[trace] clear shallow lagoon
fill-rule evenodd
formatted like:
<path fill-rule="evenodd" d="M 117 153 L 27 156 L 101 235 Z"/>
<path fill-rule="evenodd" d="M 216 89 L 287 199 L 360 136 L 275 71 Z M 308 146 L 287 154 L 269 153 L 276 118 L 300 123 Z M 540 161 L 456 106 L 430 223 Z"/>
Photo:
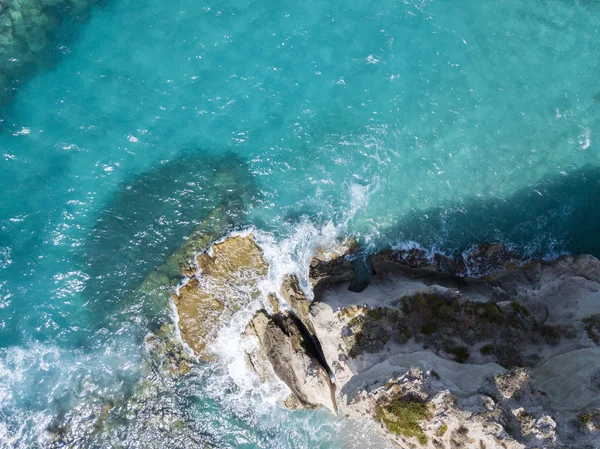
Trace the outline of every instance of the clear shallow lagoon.
<path fill-rule="evenodd" d="M 130 447 L 179 447 L 202 442 L 212 447 L 259 448 L 331 448 L 370 447 L 370 435 L 322 412 L 283 412 L 231 380 L 224 367 L 206 366 L 181 385 L 165 384 L 158 402 L 179 416 L 186 430 L 177 433 L 150 424 L 143 414 L 115 418 L 113 433 L 92 428 L 93 419 L 81 412 L 88 403 L 123 397 L 141 377 L 142 339 L 149 326 L 168 315 L 149 305 L 124 301 L 138 282 L 173 251 L 184 236 L 232 190 L 244 201 L 244 211 L 232 220 L 234 230 L 252 228 L 270 236 L 292 262 L 298 260 L 313 232 L 355 234 L 371 249 L 413 241 L 451 254 L 483 241 L 501 241 L 530 256 L 548 257 L 565 252 L 590 252 L 599 257 L 600 161 L 597 142 L 600 131 L 600 3 L 592 1 L 505 2 L 449 1 L 257 2 L 123 1 L 96 8 L 85 24 L 65 23 L 56 43 L 63 55 L 51 68 L 37 72 L 2 109 L 0 141 L 0 446 L 17 447 L 48 446 L 46 429 L 70 414 L 81 416 L 79 445 L 97 446 L 118 442 Z M 226 179 L 213 177 L 219 170 L 228 172 Z"/>

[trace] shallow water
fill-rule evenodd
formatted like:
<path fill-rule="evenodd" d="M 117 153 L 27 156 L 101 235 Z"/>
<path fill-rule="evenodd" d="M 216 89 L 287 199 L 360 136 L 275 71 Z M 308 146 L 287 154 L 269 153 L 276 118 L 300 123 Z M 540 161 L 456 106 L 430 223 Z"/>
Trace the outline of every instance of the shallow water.
<path fill-rule="evenodd" d="M 10 104 L 2 104 L 0 203 L 0 446 L 19 447 L 50 446 L 51 432 L 70 422 L 74 446 L 120 444 L 130 447 L 179 447 L 202 443 L 212 447 L 380 447 L 369 434 L 323 412 L 282 412 L 274 406 L 273 392 L 253 393 L 244 383 L 233 353 L 223 353 L 223 363 L 200 367 L 180 385 L 162 381 L 153 404 L 134 411 L 117 405 L 103 428 L 86 410 L 113 401 L 124 405 L 141 379 L 155 376 L 143 371 L 143 336 L 154 327 L 169 320 L 169 312 L 147 299 L 135 301 L 130 293 L 214 207 L 225 204 L 231 216 L 227 226 L 215 234 L 250 228 L 259 234 L 275 262 L 272 278 L 304 266 L 313 240 L 330 240 L 337 234 L 353 234 L 371 249 L 411 241 L 451 254 L 483 241 L 502 241 L 529 256 L 549 257 L 566 252 L 600 253 L 598 232 L 600 165 L 597 140 L 600 127 L 597 75 L 600 52 L 600 2 L 477 2 L 422 1 L 337 2 L 219 2 L 125 0 L 107 3 L 84 23 L 66 22 L 58 32 L 56 60 L 20 87 Z M 151 418 L 166 415 L 170 425 Z"/>

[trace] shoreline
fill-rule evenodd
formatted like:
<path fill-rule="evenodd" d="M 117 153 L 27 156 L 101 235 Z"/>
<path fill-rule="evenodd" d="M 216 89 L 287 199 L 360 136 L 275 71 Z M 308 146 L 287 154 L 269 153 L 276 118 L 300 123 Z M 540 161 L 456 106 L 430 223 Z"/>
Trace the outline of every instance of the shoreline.
<path fill-rule="evenodd" d="M 237 343 L 244 347 L 246 362 L 261 383 L 283 382 L 291 393 L 281 404 L 289 409 L 325 407 L 350 418 L 371 421 L 391 441 L 400 447 L 450 447 L 457 438 L 517 448 L 550 447 L 592 441 L 600 426 L 600 417 L 588 412 L 600 404 L 587 404 L 585 409 L 574 410 L 574 403 L 559 405 L 552 379 L 557 358 L 599 352 L 583 323 L 600 312 L 589 298 L 580 301 L 586 316 L 569 317 L 569 312 L 554 316 L 537 296 L 556 285 L 584 279 L 578 288 L 584 290 L 600 281 L 600 262 L 591 256 L 562 256 L 551 261 L 524 261 L 508 248 L 498 244 L 482 244 L 454 259 L 417 248 L 385 250 L 369 257 L 366 280 L 364 267 L 356 270 L 357 243 L 350 239 L 338 240 L 339 245 L 314 252 L 307 275 L 311 292 L 307 293 L 296 275 L 285 275 L 278 290 L 268 292 L 266 302 L 260 299 L 269 267 L 251 233 L 241 233 L 221 239 L 198 257 L 199 270 L 190 279 L 195 281 L 175 294 L 175 306 L 209 300 L 220 304 L 210 319 L 178 310 L 180 332 L 183 318 L 183 339 L 200 359 L 212 359 L 211 346 L 221 330 L 223 316 L 235 321 L 237 311 L 252 304 L 248 323 L 237 323 L 236 328 L 246 327 Z M 398 410 L 398 403 L 421 409 L 421 419 L 410 423 L 411 432 L 404 429 L 404 421 L 389 410 Z M 509 332 L 528 344 L 523 351 L 495 345 Z M 202 326 L 203 348 L 188 343 L 191 334 Z M 247 291 L 242 299 L 227 289 L 239 290 L 242 284 Z M 462 341 L 462 333 L 474 331 L 476 336 Z M 411 329 L 401 337 L 396 336 L 400 328 Z M 511 394 L 501 392 L 504 384 L 510 385 Z M 351 288 L 358 274 L 360 288 Z M 537 287 L 531 283 L 537 272 L 539 277 Z M 444 322 L 436 314 L 445 309 Z M 427 318 L 436 324 L 428 330 Z M 460 379 L 471 379 L 469 388 Z M 473 402 L 489 401 L 474 408 Z M 460 315 L 463 328 L 455 322 Z M 463 442 L 464 447 L 480 447 Z M 434 344 L 434 338 L 446 343 Z"/>

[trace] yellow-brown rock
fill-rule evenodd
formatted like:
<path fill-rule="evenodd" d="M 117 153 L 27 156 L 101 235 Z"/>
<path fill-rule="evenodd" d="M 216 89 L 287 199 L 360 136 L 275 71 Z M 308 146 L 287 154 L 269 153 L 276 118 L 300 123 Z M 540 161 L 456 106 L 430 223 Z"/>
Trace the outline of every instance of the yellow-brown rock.
<path fill-rule="evenodd" d="M 197 258 L 201 272 L 198 276 L 192 277 L 173 298 L 178 311 L 181 336 L 199 358 L 204 359 L 210 358 L 205 349 L 220 321 L 223 314 L 240 308 L 259 295 L 258 283 L 267 273 L 268 267 L 260 249 L 251 236 L 235 236 L 213 245 L 210 252 L 203 253 Z"/>
<path fill-rule="evenodd" d="M 236 282 L 245 271 L 249 274 L 259 276 L 265 276 L 267 272 L 267 265 L 260 249 L 251 235 L 243 237 L 239 236 L 232 237 L 212 246 L 212 257 L 205 252 L 198 257 L 198 264 L 202 271 L 202 274 L 225 279 Z"/>

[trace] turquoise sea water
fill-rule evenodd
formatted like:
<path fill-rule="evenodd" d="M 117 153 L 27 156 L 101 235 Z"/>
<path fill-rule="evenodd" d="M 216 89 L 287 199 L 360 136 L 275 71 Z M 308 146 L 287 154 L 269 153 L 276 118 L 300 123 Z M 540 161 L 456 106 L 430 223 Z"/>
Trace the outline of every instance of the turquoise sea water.
<path fill-rule="evenodd" d="M 125 401 L 135 384 L 151 374 L 142 372 L 143 337 L 154 324 L 168 320 L 168 313 L 143 302 L 126 301 L 139 282 L 175 249 L 187 233 L 217 205 L 234 201 L 231 229 L 256 229 L 296 261 L 311 233 L 354 234 L 370 249 L 412 241 L 450 254 L 484 241 L 503 241 L 529 257 L 550 257 L 564 252 L 600 254 L 600 159 L 597 142 L 600 131 L 600 3 L 593 1 L 388 1 L 155 1 L 123 0 L 94 9 L 86 23 L 64 23 L 54 44 L 61 58 L 32 75 L 0 113 L 0 447 L 51 447 L 51 432 L 69 422 L 72 447 L 163 447 L 320 448 L 382 447 L 367 430 L 320 411 L 285 413 L 259 395 L 249 393 L 218 363 L 201 367 L 180 383 L 161 380 L 161 390 L 141 410 L 112 412 L 107 428 L 96 425 L 99 403 Z M 170 426 L 154 417 L 168 414 Z"/>

